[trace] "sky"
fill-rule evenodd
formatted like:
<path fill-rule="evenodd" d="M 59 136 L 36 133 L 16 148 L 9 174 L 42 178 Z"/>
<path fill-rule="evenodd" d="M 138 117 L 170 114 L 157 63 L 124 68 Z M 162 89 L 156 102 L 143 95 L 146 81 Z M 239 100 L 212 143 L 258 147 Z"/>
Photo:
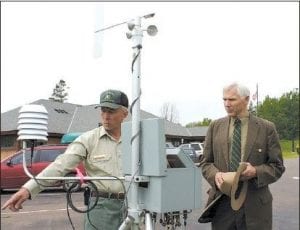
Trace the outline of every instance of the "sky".
<path fill-rule="evenodd" d="M 149 25 L 155 25 L 158 29 L 157 36 L 150 36 L 144 31 L 142 40 L 141 67 L 141 109 L 159 116 L 164 103 L 171 103 L 177 110 L 178 122 L 184 125 L 190 122 L 201 121 L 205 118 L 214 119 L 226 116 L 222 99 L 222 90 L 225 85 L 237 81 L 249 87 L 251 95 L 255 94 L 257 84 L 259 101 L 263 101 L 266 96 L 279 97 L 283 94 L 299 87 L 299 2 L 293 2 L 163 2 L 113 2 L 107 3 L 86 2 L 1 2 L 1 113 L 40 99 L 47 99 L 51 96 L 53 89 L 60 79 L 66 80 L 69 95 L 67 102 L 76 104 L 87 105 L 99 103 L 100 93 L 107 89 L 118 89 L 124 91 L 132 102 L 133 79 L 131 65 L 133 54 L 133 41 L 125 37 L 129 30 L 126 23 L 95 34 L 96 30 L 121 23 L 151 13 L 155 13 L 154 18 L 142 19 L 142 28 L 146 30 Z"/>

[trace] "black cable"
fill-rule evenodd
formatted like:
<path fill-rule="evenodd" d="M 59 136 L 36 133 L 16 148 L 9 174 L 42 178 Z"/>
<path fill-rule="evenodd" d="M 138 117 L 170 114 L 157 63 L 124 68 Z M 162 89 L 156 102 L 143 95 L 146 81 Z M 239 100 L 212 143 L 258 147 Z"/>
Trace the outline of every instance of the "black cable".
<path fill-rule="evenodd" d="M 134 56 L 131 67 L 131 70 L 132 74 L 134 70 L 133 68 L 136 61 L 141 52 L 142 51 L 140 51 L 142 47 L 140 44 L 135 47 L 132 48 L 137 48 L 138 50 L 137 54 Z M 132 109 L 137 100 L 139 99 L 141 95 L 141 90 L 137 98 L 135 98 L 130 107 L 130 112 L 132 115 Z M 138 78 L 140 77 L 139 75 Z"/>
<path fill-rule="evenodd" d="M 89 212 L 93 209 L 94 209 L 98 202 L 99 198 L 99 194 L 98 190 L 96 186 L 93 182 L 89 181 L 84 182 L 90 185 L 90 186 L 85 187 L 84 190 L 84 201 L 88 208 L 86 210 L 82 210 L 75 207 L 72 201 L 71 197 L 73 192 L 75 192 L 71 190 L 77 186 L 79 182 L 74 182 L 69 188 L 66 195 L 67 199 L 67 204 L 75 211 L 81 213 L 87 213 L 87 218 L 89 222 L 89 224 L 96 230 L 100 230 L 91 222 Z M 120 208 L 123 209 L 128 203 L 127 198 L 125 185 L 121 179 L 115 176 L 111 176 L 120 182 L 122 186 L 124 193 L 124 202 L 122 207 Z M 95 194 L 95 199 L 96 199 L 91 207 L 89 207 L 90 203 L 90 200 L 92 192 L 90 188 L 91 186 L 93 191 L 95 191 L 94 196 Z M 127 207 L 124 212 L 123 216 L 127 216 Z M 69 219 L 72 226 L 72 223 L 69 216 Z"/>
<path fill-rule="evenodd" d="M 125 220 L 128 214 L 128 203 L 127 192 L 124 184 L 123 181 L 119 178 L 115 176 L 111 176 L 120 182 L 124 193 L 124 199 L 123 206 L 120 208 L 123 209 L 123 217 L 124 215 L 123 221 Z"/>
<path fill-rule="evenodd" d="M 69 205 L 67 201 L 67 214 L 68 218 L 73 230 L 75 230 L 75 228 L 71 219 L 71 217 L 69 211 Z"/>
<path fill-rule="evenodd" d="M 128 212 L 127 214 L 128 203 L 126 190 L 125 186 L 123 182 L 120 178 L 116 177 L 117 176 L 107 175 L 114 178 L 120 182 L 123 190 L 124 192 L 124 202 L 122 207 L 120 208 L 123 209 L 124 209 L 124 211 L 123 215 L 125 218 L 123 218 L 123 222 L 126 219 Z M 87 218 L 90 224 L 95 230 L 99 230 L 96 226 L 92 224 L 91 219 L 90 221 L 89 210 L 87 213 Z M 99 198 L 98 193 L 97 195 L 98 200 L 97 198 L 98 201 Z"/>
<path fill-rule="evenodd" d="M 84 203 L 87 208 L 88 209 L 83 210 L 78 208 L 73 204 L 72 197 L 72 193 L 77 191 L 73 189 L 76 188 L 80 182 L 74 182 L 68 189 L 66 193 L 67 205 L 67 211 L 69 220 L 72 226 L 73 230 L 75 230 L 74 225 L 73 227 L 72 221 L 69 214 L 68 206 L 70 206 L 72 210 L 73 210 L 79 213 L 87 213 L 87 218 L 89 222 L 90 225 L 96 230 L 98 230 L 94 224 L 91 221 L 89 217 L 89 212 L 96 207 L 97 204 L 99 199 L 99 193 L 97 188 L 95 184 L 91 181 L 86 181 L 87 186 L 85 187 L 84 188 Z M 94 192 L 95 196 L 95 200 L 92 206 L 90 206 L 90 204 L 92 192 Z"/>
<path fill-rule="evenodd" d="M 140 54 L 140 50 L 142 47 L 140 44 L 135 47 L 132 48 L 137 48 L 138 49 L 138 53 L 134 56 L 134 58 L 132 62 L 131 70 L 133 73 L 133 67 L 136 60 Z"/>
<path fill-rule="evenodd" d="M 31 161 L 30 162 L 32 167 L 33 160 L 32 162 L 33 158 L 34 148 L 35 140 L 31 140 L 31 149 L 30 147 L 31 151 Z M 26 160 L 26 157 L 25 158 Z"/>
<path fill-rule="evenodd" d="M 75 230 L 75 228 L 72 221 L 69 211 L 69 204 L 70 204 L 67 199 L 67 214 L 68 218 L 73 230 Z M 87 211 L 87 218 L 89 222 L 90 225 L 96 230 L 98 230 L 95 225 L 91 222 L 89 215 L 89 211 Z M 74 187 L 73 188 L 77 186 L 78 185 L 75 185 L 70 187 Z M 86 196 L 84 196 L 85 201 L 86 203 Z M 71 208 L 74 210 L 72 207 Z"/>
<path fill-rule="evenodd" d="M 96 226 L 91 222 L 89 214 L 91 212 L 87 212 L 87 218 L 90 225 L 96 230 L 98 230 Z"/>
<path fill-rule="evenodd" d="M 84 183 L 88 184 L 88 186 L 84 188 L 84 198 L 85 204 L 87 207 L 87 209 L 85 210 L 80 209 L 75 206 L 72 201 L 72 194 L 74 191 L 73 189 L 81 182 L 74 182 L 69 188 L 66 193 L 66 196 L 67 202 L 72 209 L 77 212 L 82 213 L 86 213 L 94 209 L 98 202 L 99 198 L 99 193 L 97 188 L 95 184 L 91 181 L 87 181 Z M 93 204 L 93 205 L 90 206 L 90 198 L 92 194 L 92 192 L 93 190 L 95 195 L 95 200 Z M 92 191 L 91 192 L 90 186 L 92 189 Z"/>

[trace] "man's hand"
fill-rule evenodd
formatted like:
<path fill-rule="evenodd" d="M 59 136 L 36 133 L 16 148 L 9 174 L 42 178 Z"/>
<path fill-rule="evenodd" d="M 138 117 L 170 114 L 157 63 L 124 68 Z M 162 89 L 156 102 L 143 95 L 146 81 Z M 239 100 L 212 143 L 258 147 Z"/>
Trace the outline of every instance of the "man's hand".
<path fill-rule="evenodd" d="M 16 212 L 20 210 L 18 209 L 22 209 L 22 203 L 28 199 L 29 199 L 30 195 L 29 191 L 25 188 L 23 186 L 20 190 L 13 195 L 11 197 L 8 201 L 6 201 L 4 205 L 3 205 L 1 209 L 3 210 L 7 208 L 8 207 L 11 211 Z"/>
<path fill-rule="evenodd" d="M 222 176 L 223 173 L 221 172 L 217 172 L 215 176 L 215 183 L 218 189 L 220 189 L 221 184 L 225 181 L 224 180 Z"/>
<path fill-rule="evenodd" d="M 244 181 L 248 180 L 257 176 L 256 172 L 256 168 L 252 166 L 249 162 L 246 162 L 247 166 L 246 168 L 241 174 L 240 180 Z"/>

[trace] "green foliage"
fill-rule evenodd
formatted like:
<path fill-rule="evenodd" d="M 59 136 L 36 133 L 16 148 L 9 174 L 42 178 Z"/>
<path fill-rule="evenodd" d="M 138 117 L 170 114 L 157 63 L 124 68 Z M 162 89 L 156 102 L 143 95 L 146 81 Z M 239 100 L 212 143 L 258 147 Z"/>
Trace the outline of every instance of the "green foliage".
<path fill-rule="evenodd" d="M 203 121 L 193 122 L 187 124 L 186 127 L 189 128 L 194 127 L 205 126 L 209 126 L 210 122 L 211 124 L 212 119 L 206 118 L 204 118 Z"/>
<path fill-rule="evenodd" d="M 292 158 L 299 157 L 299 153 L 297 151 L 297 147 L 299 150 L 299 139 L 294 143 L 295 145 L 295 152 L 292 151 L 292 141 L 290 140 L 280 140 L 280 144 L 282 151 L 284 159 L 285 158 Z"/>
<path fill-rule="evenodd" d="M 281 139 L 285 139 L 292 140 L 299 138 L 299 92 L 296 90 L 283 94 L 280 98 L 270 98 L 268 95 L 262 103 L 258 105 L 258 116 L 266 119 L 273 122 L 276 126 L 278 132 Z"/>

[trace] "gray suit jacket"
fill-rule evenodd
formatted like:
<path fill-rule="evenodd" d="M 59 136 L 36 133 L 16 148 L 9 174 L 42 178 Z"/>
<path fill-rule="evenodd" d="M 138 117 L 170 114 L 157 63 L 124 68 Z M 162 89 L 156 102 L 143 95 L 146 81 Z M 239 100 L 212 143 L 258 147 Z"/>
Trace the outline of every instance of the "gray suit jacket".
<path fill-rule="evenodd" d="M 244 161 L 249 162 L 256 168 L 257 174 L 257 178 L 250 179 L 247 194 L 244 206 L 246 218 L 247 229 L 272 229 L 272 197 L 268 185 L 278 180 L 285 170 L 278 135 L 274 124 L 266 120 L 250 115 L 249 119 L 247 139 L 245 149 Z M 229 172 L 229 151 L 228 134 L 230 118 L 225 117 L 220 119 L 213 121 L 209 127 L 206 137 L 204 151 L 204 158 L 201 163 L 202 171 L 204 177 L 212 187 L 209 193 L 208 204 L 216 197 L 219 192 L 215 185 L 214 179 L 217 172 Z"/>

